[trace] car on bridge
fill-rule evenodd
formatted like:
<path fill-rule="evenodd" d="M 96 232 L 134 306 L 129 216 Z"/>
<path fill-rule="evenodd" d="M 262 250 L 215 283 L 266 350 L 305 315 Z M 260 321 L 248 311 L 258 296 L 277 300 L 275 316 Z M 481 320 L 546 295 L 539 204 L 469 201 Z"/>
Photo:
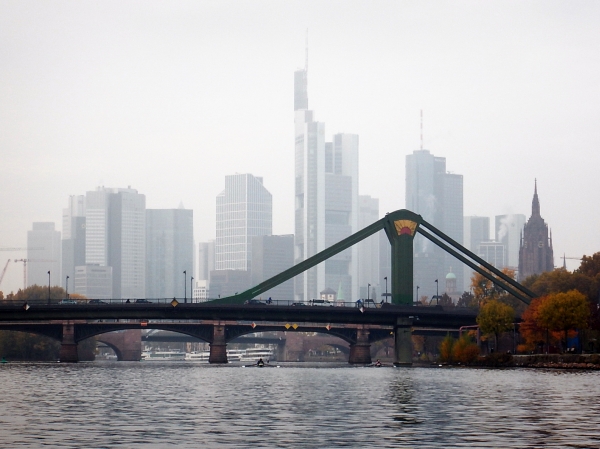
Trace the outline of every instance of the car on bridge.
<path fill-rule="evenodd" d="M 77 305 L 78 303 L 77 301 L 70 299 L 63 299 L 57 304 L 64 305 Z"/>
<path fill-rule="evenodd" d="M 153 302 L 146 299 L 137 299 L 136 298 L 135 303 L 140 303 L 149 304 Z"/>
<path fill-rule="evenodd" d="M 108 303 L 99 299 L 92 299 L 88 301 L 88 304 L 108 304 Z"/>
<path fill-rule="evenodd" d="M 251 305 L 265 305 L 268 304 L 264 301 L 256 299 L 249 299 L 244 302 L 244 304 Z"/>

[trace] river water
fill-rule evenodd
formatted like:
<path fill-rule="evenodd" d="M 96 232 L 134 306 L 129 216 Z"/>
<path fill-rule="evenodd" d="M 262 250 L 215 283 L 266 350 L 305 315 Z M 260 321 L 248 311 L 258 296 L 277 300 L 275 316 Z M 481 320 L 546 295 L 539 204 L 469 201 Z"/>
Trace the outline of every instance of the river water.
<path fill-rule="evenodd" d="M 238 365 L 214 366 L 191 362 L 91 362 L 74 364 L 46 363 L 11 363 L 0 365 L 0 448 L 238 448 L 242 447 L 297 448 L 372 447 L 409 448 L 491 447 L 538 448 L 555 447 L 600 448 L 600 372 L 582 371 L 507 369 L 352 367 L 345 364 L 284 364 L 279 368 L 245 368 Z"/>

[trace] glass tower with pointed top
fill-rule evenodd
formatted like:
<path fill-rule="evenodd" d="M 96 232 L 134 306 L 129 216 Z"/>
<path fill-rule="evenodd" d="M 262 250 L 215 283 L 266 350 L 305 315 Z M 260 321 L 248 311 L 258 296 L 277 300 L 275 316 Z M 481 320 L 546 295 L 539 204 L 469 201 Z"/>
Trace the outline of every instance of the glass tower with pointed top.
<path fill-rule="evenodd" d="M 331 142 L 325 142 L 325 123 L 315 121 L 313 111 L 308 109 L 307 79 L 307 69 L 296 70 L 294 77 L 295 143 L 295 228 L 294 259 L 296 264 L 312 256 L 349 236 L 358 230 L 358 135 L 342 133 L 334 135 Z M 294 296 L 296 301 L 300 302 L 318 298 L 320 292 L 327 288 L 338 290 L 340 285 L 345 298 L 358 298 L 358 283 L 357 246 L 355 245 L 295 277 L 294 283 Z"/>

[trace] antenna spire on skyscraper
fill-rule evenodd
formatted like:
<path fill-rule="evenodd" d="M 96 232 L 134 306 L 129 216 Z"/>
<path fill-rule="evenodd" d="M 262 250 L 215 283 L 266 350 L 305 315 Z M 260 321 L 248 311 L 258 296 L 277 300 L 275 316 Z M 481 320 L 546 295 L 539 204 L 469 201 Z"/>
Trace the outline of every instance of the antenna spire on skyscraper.
<path fill-rule="evenodd" d="M 421 108 L 420 115 L 420 120 L 421 142 L 420 149 L 423 150 L 423 111 Z"/>

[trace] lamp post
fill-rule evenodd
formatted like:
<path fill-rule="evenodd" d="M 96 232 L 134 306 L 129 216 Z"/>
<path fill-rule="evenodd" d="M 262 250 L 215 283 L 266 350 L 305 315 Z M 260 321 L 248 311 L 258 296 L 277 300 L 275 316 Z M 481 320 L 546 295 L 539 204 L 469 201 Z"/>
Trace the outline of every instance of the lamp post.
<path fill-rule="evenodd" d="M 194 278 L 195 277 L 191 276 L 190 283 L 190 302 L 193 303 L 193 282 Z"/>
<path fill-rule="evenodd" d="M 183 271 L 184 277 L 184 303 L 188 302 L 187 301 L 187 277 L 186 270 Z"/>
<path fill-rule="evenodd" d="M 440 305 L 439 304 L 439 286 L 438 279 L 435 280 L 436 286 L 436 304 Z"/>
<path fill-rule="evenodd" d="M 367 304 L 369 303 L 370 297 L 370 283 L 368 284 L 367 295 Z"/>
<path fill-rule="evenodd" d="M 67 274 L 66 279 L 66 299 L 70 298 L 69 297 L 68 292 L 68 283 L 69 277 Z"/>
<path fill-rule="evenodd" d="M 49 280 L 48 285 L 48 298 L 47 303 L 49 306 L 51 302 L 50 295 L 51 293 L 51 289 L 50 285 L 51 281 L 50 282 L 51 276 L 50 278 L 51 272 L 49 271 L 47 272 Z"/>
<path fill-rule="evenodd" d="M 419 300 L 419 288 L 420 288 L 417 284 L 416 291 L 416 301 L 418 304 Z"/>
<path fill-rule="evenodd" d="M 385 296 L 385 301 L 387 302 L 388 297 L 388 293 L 387 280 L 389 279 L 386 277 L 388 276 L 384 277 L 385 283 L 385 289 L 386 287 Z"/>

